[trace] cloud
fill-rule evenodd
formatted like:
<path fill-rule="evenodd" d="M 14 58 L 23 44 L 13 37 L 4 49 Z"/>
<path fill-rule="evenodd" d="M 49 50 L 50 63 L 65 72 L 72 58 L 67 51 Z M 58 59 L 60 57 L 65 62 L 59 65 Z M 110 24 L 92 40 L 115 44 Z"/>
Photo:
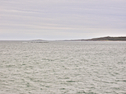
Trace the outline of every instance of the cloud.
<path fill-rule="evenodd" d="M 93 37 L 93 35 L 97 36 L 112 35 L 126 35 L 125 31 L 126 29 L 126 1 L 124 0 L 111 0 L 107 1 L 103 0 L 63 0 L 23 0 L 1 0 L 0 3 L 1 8 L 0 13 L 0 22 L 1 20 L 0 27 L 0 37 L 5 31 L 4 37 L 6 40 L 6 34 L 12 36 L 16 34 L 20 34 L 21 38 L 25 38 L 27 37 L 22 37 L 26 35 L 30 38 L 34 37 L 33 35 L 40 37 L 40 36 L 49 38 L 50 37 L 54 39 L 57 39 L 59 35 L 65 38 L 82 38 L 82 36 L 85 38 L 89 37 Z"/>

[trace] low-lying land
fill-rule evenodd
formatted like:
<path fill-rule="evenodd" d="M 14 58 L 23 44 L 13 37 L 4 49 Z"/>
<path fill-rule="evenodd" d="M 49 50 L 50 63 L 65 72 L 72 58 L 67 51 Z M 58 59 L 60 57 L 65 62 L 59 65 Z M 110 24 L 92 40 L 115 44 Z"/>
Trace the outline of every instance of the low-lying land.
<path fill-rule="evenodd" d="M 112 37 L 106 36 L 108 37 L 102 37 L 89 39 L 83 39 L 71 40 L 69 41 L 126 41 L 126 37 Z"/>

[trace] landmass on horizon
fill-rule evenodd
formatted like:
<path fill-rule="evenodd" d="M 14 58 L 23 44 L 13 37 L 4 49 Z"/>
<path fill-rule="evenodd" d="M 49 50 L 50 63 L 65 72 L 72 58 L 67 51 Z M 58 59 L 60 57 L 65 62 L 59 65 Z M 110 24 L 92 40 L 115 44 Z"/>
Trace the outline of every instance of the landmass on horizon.
<path fill-rule="evenodd" d="M 17 39 L 13 40 L 0 40 L 1 41 L 28 41 L 32 43 L 47 43 L 49 41 L 126 41 L 126 36 L 114 37 L 107 36 L 105 37 L 101 37 L 88 39 L 74 39 L 66 40 L 68 39 L 64 40 L 45 40 L 41 39 L 27 40 L 15 40 Z"/>
<path fill-rule="evenodd" d="M 126 37 L 121 37 L 123 36 L 119 37 L 112 37 L 108 36 L 106 37 L 102 37 L 89 39 L 80 39 L 68 40 L 65 41 L 126 41 Z"/>

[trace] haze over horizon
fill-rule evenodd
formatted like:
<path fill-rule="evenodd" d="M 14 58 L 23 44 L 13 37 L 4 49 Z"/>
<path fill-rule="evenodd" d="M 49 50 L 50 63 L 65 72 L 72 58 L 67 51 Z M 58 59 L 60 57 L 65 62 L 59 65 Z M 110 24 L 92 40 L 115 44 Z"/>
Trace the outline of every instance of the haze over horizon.
<path fill-rule="evenodd" d="M 113 37 L 120 36 L 126 36 L 126 0 L 61 0 L 17 0 L 0 0 L 0 40 L 24 40 L 35 39 L 54 40 L 75 39 L 86 39 L 98 37 L 113 36 Z"/>

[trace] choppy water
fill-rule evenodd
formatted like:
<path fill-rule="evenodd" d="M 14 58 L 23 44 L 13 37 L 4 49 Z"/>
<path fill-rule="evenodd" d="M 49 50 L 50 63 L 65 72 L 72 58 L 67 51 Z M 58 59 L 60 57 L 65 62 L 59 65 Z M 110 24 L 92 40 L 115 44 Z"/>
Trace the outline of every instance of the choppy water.
<path fill-rule="evenodd" d="M 33 43 L 11 42 L 0 42 L 0 94 L 126 94 L 126 42 L 59 42 L 39 43 Z"/>

